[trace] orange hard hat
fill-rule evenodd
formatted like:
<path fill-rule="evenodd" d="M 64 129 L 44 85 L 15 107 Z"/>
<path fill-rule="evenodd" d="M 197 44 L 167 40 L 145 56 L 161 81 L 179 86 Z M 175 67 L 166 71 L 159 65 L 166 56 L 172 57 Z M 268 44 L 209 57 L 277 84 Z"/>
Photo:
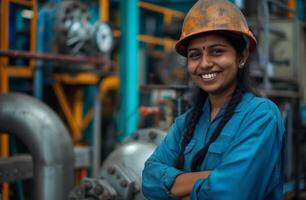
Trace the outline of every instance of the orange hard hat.
<path fill-rule="evenodd" d="M 177 42 L 175 48 L 178 53 L 186 57 L 187 53 L 188 42 L 192 36 L 203 33 L 214 31 L 227 31 L 235 33 L 240 34 L 246 38 L 247 40 L 249 51 L 251 51 L 256 45 L 256 39 L 252 33 L 249 29 L 248 25 L 244 16 L 238 7 L 233 4 L 227 0 L 198 0 L 196 4 L 192 7 L 185 17 L 180 38 Z"/>

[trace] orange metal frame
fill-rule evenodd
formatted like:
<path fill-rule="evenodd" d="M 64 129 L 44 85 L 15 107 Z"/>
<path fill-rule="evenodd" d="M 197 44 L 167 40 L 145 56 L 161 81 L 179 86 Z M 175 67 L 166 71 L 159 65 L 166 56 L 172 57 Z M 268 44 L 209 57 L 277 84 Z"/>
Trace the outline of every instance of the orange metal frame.
<path fill-rule="evenodd" d="M 82 136 L 82 132 L 89 124 L 93 117 L 93 110 L 88 111 L 83 118 L 83 100 L 82 102 L 83 94 L 83 90 L 78 86 L 84 85 L 91 85 L 99 83 L 99 77 L 92 73 L 80 73 L 75 75 L 65 74 L 60 74 L 54 75 L 54 80 L 53 89 L 58 99 L 61 108 L 67 121 L 72 134 L 72 141 L 76 144 L 80 141 Z M 74 85 L 78 87 L 73 91 L 73 103 L 69 105 L 69 100 L 64 90 L 63 85 Z"/>
<path fill-rule="evenodd" d="M 173 18 L 182 18 L 184 17 L 184 13 L 171 9 L 160 6 L 145 2 L 140 1 L 138 5 L 141 8 L 153 11 L 159 13 L 163 15 L 163 21 L 165 24 L 169 24 L 172 22 Z M 152 36 L 140 34 L 138 37 L 139 41 L 145 42 L 146 43 L 164 46 L 166 49 L 167 50 L 173 49 L 175 42 L 174 40 L 167 38 L 160 38 Z"/>
<path fill-rule="evenodd" d="M 164 22 L 167 24 L 171 23 L 173 17 L 182 18 L 184 17 L 184 13 L 171 9 L 160 6 L 145 2 L 141 2 L 141 0 L 138 5 L 139 5 L 139 7 L 146 9 L 163 14 L 164 16 Z"/>
<path fill-rule="evenodd" d="M 296 0 L 288 0 L 287 4 L 289 5 L 287 6 L 293 10 L 296 10 Z M 290 11 L 289 10 L 287 14 L 289 18 L 294 18 L 295 16 L 296 15 L 292 12 Z"/>
<path fill-rule="evenodd" d="M 151 11 L 159 13 L 163 15 L 163 21 L 165 24 L 169 24 L 172 22 L 173 18 L 182 18 L 184 17 L 184 13 L 171 9 L 160 6 L 145 2 L 140 1 L 138 5 L 139 5 L 139 7 L 144 9 L 151 10 Z M 173 49 L 175 42 L 174 40 L 167 38 L 161 38 L 147 35 L 141 34 L 138 37 L 139 41 L 151 44 L 164 46 L 166 49 L 167 50 Z"/>
<path fill-rule="evenodd" d="M 145 2 L 139 2 L 139 7 L 145 9 L 153 11 L 159 13 L 163 15 L 163 20 L 165 24 L 169 24 L 171 23 L 173 18 L 182 18 L 184 17 L 184 13 L 171 9 Z M 138 40 L 145 43 L 156 45 L 164 46 L 167 50 L 172 49 L 173 49 L 175 42 L 174 40 L 168 38 L 164 38 L 147 35 L 143 34 L 139 34 L 138 36 Z M 113 31 L 113 36 L 116 37 L 120 37 L 121 33 L 118 29 Z M 106 0 L 101 0 L 104 1 Z"/>
<path fill-rule="evenodd" d="M 108 22 L 109 20 L 109 0 L 98 0 L 100 1 L 99 5 L 100 3 L 100 20 L 104 22 Z"/>
<path fill-rule="evenodd" d="M 1 0 L 1 23 L 0 28 L 1 32 L 0 43 L 0 50 L 6 50 L 10 47 L 8 45 L 9 37 L 8 33 L 9 31 L 9 4 L 12 3 L 23 6 L 29 7 L 33 12 L 33 16 L 30 22 L 30 51 L 33 52 L 35 51 L 36 42 L 35 40 L 36 36 L 37 18 L 37 4 L 36 0 Z M 5 93 L 9 91 L 9 76 L 30 77 L 33 75 L 33 69 L 35 65 L 35 61 L 30 59 L 29 66 L 23 66 L 22 68 L 15 66 L 8 66 L 8 58 L 4 57 L 0 57 L 0 92 Z M 6 134 L 2 134 L 0 137 L 0 141 L 1 147 L 0 152 L 0 156 L 5 157 L 9 156 L 9 136 Z M 9 200 L 9 186 L 6 182 L 2 187 L 2 200 Z"/>

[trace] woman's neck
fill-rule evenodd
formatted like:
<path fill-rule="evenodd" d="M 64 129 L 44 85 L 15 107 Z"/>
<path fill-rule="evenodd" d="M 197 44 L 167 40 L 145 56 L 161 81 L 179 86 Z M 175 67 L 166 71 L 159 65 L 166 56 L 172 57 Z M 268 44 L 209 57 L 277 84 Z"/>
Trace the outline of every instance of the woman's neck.
<path fill-rule="evenodd" d="M 233 94 L 236 87 L 236 84 L 235 86 L 231 88 L 220 94 L 209 94 L 209 98 L 211 106 L 211 115 L 210 117 L 211 121 L 214 119 L 221 107 L 225 105 L 225 104 L 229 102 Z"/>

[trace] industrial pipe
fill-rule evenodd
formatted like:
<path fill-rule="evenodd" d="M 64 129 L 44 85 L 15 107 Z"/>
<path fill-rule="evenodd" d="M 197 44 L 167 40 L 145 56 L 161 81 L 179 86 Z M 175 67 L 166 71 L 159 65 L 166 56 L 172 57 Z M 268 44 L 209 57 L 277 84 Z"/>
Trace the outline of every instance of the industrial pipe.
<path fill-rule="evenodd" d="M 0 94 L 0 132 L 4 132 L 15 135 L 18 138 L 27 146 L 33 158 L 34 174 L 34 200 L 63 200 L 67 199 L 69 192 L 72 188 L 74 179 L 73 173 L 74 165 L 74 156 L 72 143 L 66 128 L 54 111 L 38 100 L 32 97 L 23 94 L 13 93 L 9 93 L 5 94 Z"/>
<path fill-rule="evenodd" d="M 25 51 L 15 50 L 0 50 L 0 56 L 18 58 L 23 58 L 34 59 L 52 61 L 64 62 L 75 63 L 82 63 L 107 65 L 111 65 L 110 60 L 104 57 L 93 57 L 74 55 L 59 54 L 41 53 L 34 53 Z"/>

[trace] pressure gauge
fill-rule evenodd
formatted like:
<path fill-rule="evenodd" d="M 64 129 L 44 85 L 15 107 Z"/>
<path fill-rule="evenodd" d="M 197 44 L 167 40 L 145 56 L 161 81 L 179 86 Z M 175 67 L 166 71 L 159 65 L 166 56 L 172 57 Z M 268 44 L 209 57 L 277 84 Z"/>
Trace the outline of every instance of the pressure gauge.
<path fill-rule="evenodd" d="M 95 39 L 96 45 L 99 51 L 103 53 L 109 53 L 113 45 L 113 40 L 112 31 L 109 25 L 105 23 L 101 22 L 100 22 L 96 24 L 95 37 Z"/>

